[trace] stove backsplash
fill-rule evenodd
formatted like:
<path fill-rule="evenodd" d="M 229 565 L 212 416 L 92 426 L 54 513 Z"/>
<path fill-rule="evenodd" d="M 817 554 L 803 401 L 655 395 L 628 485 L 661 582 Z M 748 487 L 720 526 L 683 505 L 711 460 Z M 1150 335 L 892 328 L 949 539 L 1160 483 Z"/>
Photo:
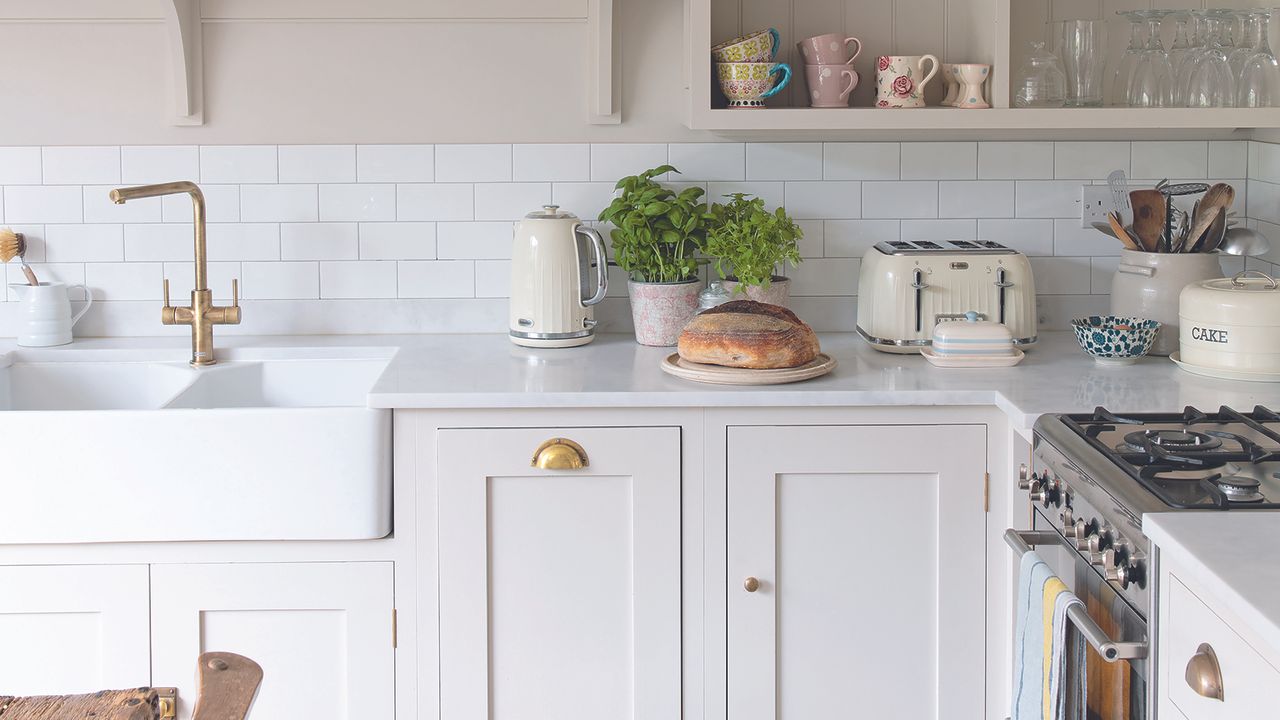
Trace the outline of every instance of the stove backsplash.
<path fill-rule="evenodd" d="M 1105 312 L 1120 243 L 1080 225 L 1080 184 L 1099 183 L 1117 166 L 1139 180 L 1222 180 L 1236 185 L 1240 217 L 1280 242 L 1280 145 L 1249 141 L 1189 141 L 1185 142 L 1018 142 L 774 143 L 33 147 L 0 148 L 3 223 L 27 234 L 30 260 L 40 277 L 90 285 L 98 302 L 76 330 L 80 335 L 152 335 L 187 332 L 158 323 L 162 278 L 169 277 L 175 298 L 183 298 L 192 282 L 190 204 L 183 196 L 110 205 L 106 191 L 117 185 L 199 178 L 209 200 L 210 283 L 219 300 L 230 294 L 231 278 L 239 278 L 245 305 L 243 325 L 219 329 L 224 333 L 297 333 L 498 332 L 505 330 L 511 222 L 543 204 L 554 202 L 584 218 L 593 218 L 610 199 L 616 178 L 668 162 L 683 171 L 677 181 L 705 186 L 712 198 L 739 191 L 758 194 L 771 205 L 783 204 L 804 228 L 803 264 L 793 271 L 793 308 L 821 331 L 851 331 L 855 323 L 859 258 L 873 243 L 893 239 L 991 239 L 1029 254 L 1036 274 L 1041 327 L 1061 330 L 1072 316 Z M 625 280 L 615 269 L 612 291 L 597 313 L 607 331 L 630 329 Z M 14 335 L 19 307 L 11 290 L 0 300 L 0 336 Z M 1248 266 L 1272 272 L 1279 251 Z M 9 265 L 7 282 L 22 281 L 16 264 Z"/>

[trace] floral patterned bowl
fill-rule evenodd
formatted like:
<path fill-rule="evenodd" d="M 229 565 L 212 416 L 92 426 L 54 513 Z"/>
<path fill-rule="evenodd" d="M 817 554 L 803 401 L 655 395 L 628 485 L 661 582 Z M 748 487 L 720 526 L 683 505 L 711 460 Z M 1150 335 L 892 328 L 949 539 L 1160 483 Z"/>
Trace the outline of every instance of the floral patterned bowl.
<path fill-rule="evenodd" d="M 1077 340 L 1083 349 L 1095 358 L 1098 363 L 1112 365 L 1129 365 L 1148 353 L 1161 327 L 1161 322 L 1142 318 L 1109 316 L 1092 316 L 1084 318 L 1073 319 L 1071 323 Z"/>

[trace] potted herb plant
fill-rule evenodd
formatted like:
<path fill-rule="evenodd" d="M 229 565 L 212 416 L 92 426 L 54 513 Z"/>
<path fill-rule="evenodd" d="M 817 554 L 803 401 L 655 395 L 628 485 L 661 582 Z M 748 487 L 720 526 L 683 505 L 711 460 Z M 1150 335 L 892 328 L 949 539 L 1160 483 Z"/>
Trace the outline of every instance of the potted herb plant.
<path fill-rule="evenodd" d="M 674 346 L 686 322 L 697 310 L 701 281 L 699 277 L 697 255 L 705 241 L 707 224 L 711 218 L 706 204 L 700 200 L 705 191 L 693 186 L 678 192 L 655 181 L 656 176 L 669 172 L 679 173 L 673 166 L 665 165 L 619 180 L 615 187 L 622 192 L 598 217 L 616 226 L 610 233 L 615 263 L 630 275 L 628 286 L 637 342 L 645 345 Z"/>
<path fill-rule="evenodd" d="M 704 247 L 705 253 L 712 258 L 718 273 L 725 280 L 724 286 L 732 295 L 743 294 L 749 299 L 784 306 L 788 304 L 790 279 L 776 274 L 788 263 L 795 268 L 802 260 L 797 243 L 804 233 L 781 206 L 772 212 L 766 211 L 764 199 L 734 192 L 726 204 L 715 204 L 710 211 L 712 217 Z"/>

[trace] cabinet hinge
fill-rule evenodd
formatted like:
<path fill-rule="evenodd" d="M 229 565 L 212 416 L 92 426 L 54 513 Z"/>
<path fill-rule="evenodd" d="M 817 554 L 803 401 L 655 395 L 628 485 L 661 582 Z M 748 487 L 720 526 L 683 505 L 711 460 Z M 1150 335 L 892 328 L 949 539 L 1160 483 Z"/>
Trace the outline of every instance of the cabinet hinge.
<path fill-rule="evenodd" d="M 398 619 L 397 610 L 393 607 L 392 614 L 392 631 L 393 649 L 398 648 Z"/>
<path fill-rule="evenodd" d="M 984 474 L 984 512 L 989 512 L 989 501 L 990 479 L 990 475 L 989 472 Z"/>

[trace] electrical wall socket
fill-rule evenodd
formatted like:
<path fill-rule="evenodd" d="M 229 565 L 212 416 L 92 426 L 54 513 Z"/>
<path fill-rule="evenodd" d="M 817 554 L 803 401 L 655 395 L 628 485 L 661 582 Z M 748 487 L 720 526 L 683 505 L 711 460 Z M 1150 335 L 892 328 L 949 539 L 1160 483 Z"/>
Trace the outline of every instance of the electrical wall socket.
<path fill-rule="evenodd" d="M 1113 197 L 1108 185 L 1082 185 L 1081 190 L 1081 228 L 1092 228 L 1093 223 L 1108 224 L 1107 213 L 1113 209 Z"/>

